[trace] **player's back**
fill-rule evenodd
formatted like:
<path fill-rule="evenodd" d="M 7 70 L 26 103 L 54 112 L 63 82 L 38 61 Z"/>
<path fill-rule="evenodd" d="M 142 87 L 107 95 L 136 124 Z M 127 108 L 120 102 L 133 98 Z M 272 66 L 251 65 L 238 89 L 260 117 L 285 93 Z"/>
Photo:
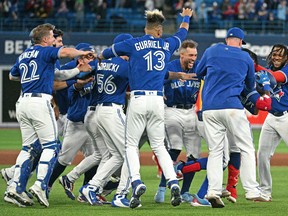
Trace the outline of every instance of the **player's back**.
<path fill-rule="evenodd" d="M 153 90 L 162 91 L 164 78 L 167 71 L 167 64 L 176 48 L 177 44 L 174 40 L 168 39 L 156 38 L 150 35 L 144 35 L 144 36 L 127 40 L 131 43 L 132 51 L 129 56 L 129 62 L 131 70 L 129 76 L 129 83 L 131 91 L 136 90 Z"/>
<path fill-rule="evenodd" d="M 245 80 L 247 80 L 247 76 L 251 76 L 251 82 L 255 81 L 253 68 L 253 62 L 249 55 L 238 48 L 229 46 L 222 44 L 218 44 L 207 49 L 204 55 L 206 72 L 205 83 L 203 90 L 203 110 L 212 109 L 220 109 L 231 108 L 242 109 L 243 107 L 240 101 L 239 97 L 244 87 Z M 197 68 L 197 71 L 202 71 L 204 66 L 200 63 Z"/>
<path fill-rule="evenodd" d="M 107 102 L 120 104 L 124 105 L 125 103 L 126 90 L 128 85 L 128 75 L 129 67 L 128 62 L 118 57 L 110 60 L 105 60 L 100 63 L 102 64 L 97 64 L 97 77 L 98 99 L 98 103 L 102 103 Z"/>
<path fill-rule="evenodd" d="M 52 94 L 53 85 L 54 77 L 54 73 L 55 63 L 58 58 L 58 52 L 60 48 L 48 47 L 36 46 L 32 46 L 24 51 L 18 58 L 16 63 L 11 70 L 11 75 L 20 76 L 22 88 L 22 93 L 41 93 Z"/>

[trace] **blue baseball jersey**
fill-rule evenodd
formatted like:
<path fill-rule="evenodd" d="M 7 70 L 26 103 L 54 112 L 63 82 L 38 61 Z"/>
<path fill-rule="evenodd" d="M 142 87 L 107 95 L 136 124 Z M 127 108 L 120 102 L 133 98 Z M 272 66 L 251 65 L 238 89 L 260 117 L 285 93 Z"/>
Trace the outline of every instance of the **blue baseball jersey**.
<path fill-rule="evenodd" d="M 287 80 L 288 74 L 288 64 L 286 64 L 281 70 L 285 76 L 286 78 L 285 83 L 278 83 L 276 88 L 274 89 L 272 95 L 271 93 L 272 103 L 272 109 L 268 112 L 272 113 L 279 112 L 283 112 L 288 110 L 288 78 Z"/>
<path fill-rule="evenodd" d="M 92 73 L 95 77 L 95 79 L 92 84 L 91 97 L 90 103 L 89 106 L 97 106 L 98 102 L 98 96 L 99 92 L 98 94 L 97 83 L 97 72 L 98 60 L 95 60 L 88 63 L 92 66 L 90 67 L 92 67 L 96 69 L 92 71 Z"/>
<path fill-rule="evenodd" d="M 89 83 L 85 85 L 85 86 L 82 91 L 78 91 L 74 88 L 74 84 L 68 88 L 68 96 L 67 94 L 68 102 L 69 106 L 67 112 L 67 118 L 71 121 L 75 122 L 84 121 L 85 113 L 86 115 L 87 108 L 90 103 L 91 97 L 90 90 L 91 92 L 92 83 Z M 68 64 L 63 65 L 61 69 L 72 69 L 76 67 L 77 65 L 77 60 L 73 60 L 67 63 Z"/>
<path fill-rule="evenodd" d="M 104 50 L 102 54 L 106 59 L 117 56 L 122 56 L 124 55 L 129 56 L 129 65 L 130 69 L 129 74 L 129 85 L 131 91 L 136 90 L 152 90 L 163 91 L 163 85 L 164 77 L 167 71 L 167 65 L 170 58 L 174 51 L 180 47 L 181 43 L 187 35 L 187 30 L 181 27 L 174 36 L 169 37 L 165 39 L 160 38 L 156 38 L 150 35 L 145 35 L 141 37 L 133 38 L 112 45 L 112 47 Z"/>
<path fill-rule="evenodd" d="M 203 88 L 202 97 L 203 105 L 201 110 L 233 109 L 244 109 L 240 99 L 240 95 L 245 86 L 249 92 L 255 90 L 255 75 L 254 64 L 251 58 L 247 52 L 243 51 L 239 48 L 225 45 L 226 44 L 217 44 L 207 49 L 204 53 L 196 69 L 197 76 L 205 76 L 205 83 Z"/>
<path fill-rule="evenodd" d="M 188 80 L 184 82 L 183 82 L 179 80 L 165 80 L 164 85 L 164 93 L 166 98 L 165 103 L 167 106 L 171 106 L 179 104 L 195 104 L 196 102 L 198 93 L 200 88 L 200 84 L 201 80 L 199 79 L 197 80 Z M 179 72 L 194 73 L 197 65 L 199 61 L 195 61 L 193 68 L 187 71 L 184 71 L 181 66 L 180 59 L 178 59 L 171 61 L 168 65 L 168 71 Z"/>
<path fill-rule="evenodd" d="M 67 113 L 67 118 L 71 121 L 76 122 L 80 122 L 80 121 L 84 122 L 84 118 L 89 104 L 90 103 L 91 95 L 89 91 L 91 91 L 91 88 L 92 82 L 88 83 L 87 83 L 83 89 L 84 90 L 79 91 L 74 88 L 74 85 L 70 86 L 68 89 L 69 107 Z"/>
<path fill-rule="evenodd" d="M 128 62 L 119 57 L 117 57 L 110 60 L 105 60 L 100 63 L 102 64 L 97 64 L 97 72 L 96 76 L 98 93 L 98 103 L 110 102 L 119 104 L 124 105 L 125 103 L 126 90 L 128 85 L 128 77 L 129 67 Z"/>
<path fill-rule="evenodd" d="M 54 73 L 56 60 L 59 58 L 59 51 L 62 47 L 57 48 L 53 47 L 45 47 L 36 45 L 38 46 L 33 46 L 27 49 L 18 57 L 16 62 L 10 71 L 10 74 L 15 77 L 20 77 L 20 80 L 22 88 L 22 93 L 44 93 L 52 95 L 54 78 Z"/>

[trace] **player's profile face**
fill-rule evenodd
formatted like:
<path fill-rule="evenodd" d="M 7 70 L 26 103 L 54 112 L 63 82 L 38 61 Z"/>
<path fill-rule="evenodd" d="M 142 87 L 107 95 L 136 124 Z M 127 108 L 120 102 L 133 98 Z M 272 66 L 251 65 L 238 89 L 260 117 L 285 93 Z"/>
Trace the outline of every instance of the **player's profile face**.
<path fill-rule="evenodd" d="M 55 47 L 59 47 L 63 46 L 63 40 L 62 36 L 58 36 L 57 38 L 56 36 L 55 43 Z"/>

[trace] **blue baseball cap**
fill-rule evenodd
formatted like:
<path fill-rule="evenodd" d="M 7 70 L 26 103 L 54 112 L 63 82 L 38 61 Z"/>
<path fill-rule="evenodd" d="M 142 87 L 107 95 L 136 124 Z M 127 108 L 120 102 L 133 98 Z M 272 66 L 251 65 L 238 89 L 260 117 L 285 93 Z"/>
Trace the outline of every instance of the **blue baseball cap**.
<path fill-rule="evenodd" d="M 230 28 L 227 32 L 227 34 L 226 38 L 233 37 L 234 37 L 238 38 L 242 40 L 242 44 L 246 44 L 246 42 L 244 40 L 244 31 L 241 29 L 237 27 L 232 27 L 234 28 Z"/>
<path fill-rule="evenodd" d="M 92 45 L 88 43 L 80 43 L 76 45 L 75 48 L 75 49 L 80 50 L 81 50 L 91 47 Z"/>
<path fill-rule="evenodd" d="M 118 35 L 114 38 L 113 42 L 114 44 L 117 43 L 121 42 L 127 39 L 133 38 L 134 37 L 130 34 L 123 33 Z"/>

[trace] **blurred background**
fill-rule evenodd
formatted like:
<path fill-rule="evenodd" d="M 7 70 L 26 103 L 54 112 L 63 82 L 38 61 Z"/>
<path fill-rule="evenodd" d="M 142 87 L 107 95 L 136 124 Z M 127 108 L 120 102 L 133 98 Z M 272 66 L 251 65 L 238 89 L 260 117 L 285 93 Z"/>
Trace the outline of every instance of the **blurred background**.
<path fill-rule="evenodd" d="M 187 39 L 192 39 L 199 43 L 198 48 L 199 59 L 207 48 L 216 43 L 223 42 L 228 28 L 235 26 L 242 28 L 245 33 L 246 48 L 250 49 L 258 55 L 258 59 L 262 67 L 266 65 L 266 57 L 269 53 L 273 44 L 280 43 L 287 44 L 288 25 L 286 21 L 288 16 L 286 0 L 0 0 L 0 127 L 18 127 L 15 112 L 15 104 L 20 92 L 20 83 L 9 81 L 8 76 L 11 67 L 19 55 L 27 48 L 31 46 L 29 32 L 37 25 L 49 22 L 64 31 L 64 45 L 73 47 L 81 42 L 91 43 L 98 52 L 111 45 L 114 37 L 120 33 L 130 33 L 135 37 L 143 35 L 145 23 L 144 10 L 160 9 L 166 17 L 164 25 L 164 37 L 173 34 L 178 28 L 183 18 L 179 15 L 183 7 L 191 7 L 194 12 L 190 22 L 190 29 Z M 262 113 L 258 116 L 248 116 L 254 127 L 261 127 L 266 113 Z M 175 52 L 172 59 L 177 57 L 179 53 Z"/>

